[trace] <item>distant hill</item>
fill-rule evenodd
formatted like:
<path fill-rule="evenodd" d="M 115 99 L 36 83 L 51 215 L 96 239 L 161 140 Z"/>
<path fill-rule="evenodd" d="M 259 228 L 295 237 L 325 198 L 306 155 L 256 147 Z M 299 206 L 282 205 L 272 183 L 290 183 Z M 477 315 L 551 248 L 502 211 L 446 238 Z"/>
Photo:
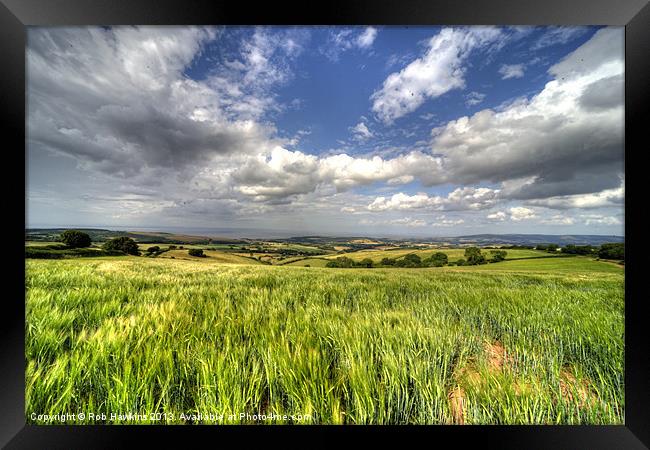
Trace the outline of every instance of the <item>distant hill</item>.
<path fill-rule="evenodd" d="M 479 234 L 472 235 L 444 238 L 446 242 L 462 244 L 470 243 L 483 244 L 525 245 L 546 244 L 550 244 L 565 245 L 569 244 L 580 245 L 600 245 L 604 243 L 624 242 L 624 237 L 613 235 L 558 235 L 531 234 Z"/>
<path fill-rule="evenodd" d="M 604 243 L 613 243 L 624 242 L 624 236 L 606 235 L 557 235 L 535 234 L 478 234 L 472 235 L 449 237 L 415 238 L 379 238 L 368 236 L 322 236 L 316 235 L 269 239 L 267 241 L 297 243 L 313 245 L 345 245 L 357 248 L 373 247 L 387 243 L 437 243 L 454 246 L 473 245 L 483 246 L 490 245 L 521 245 L 556 244 L 561 246 L 569 244 L 598 246 Z M 105 229 L 87 228 L 74 228 L 89 234 L 94 242 L 101 242 L 115 237 L 124 236 L 130 237 L 139 242 L 144 243 L 193 244 L 220 244 L 251 243 L 252 239 L 243 239 L 220 237 L 212 237 L 162 232 L 128 231 L 117 231 Z M 56 241 L 58 236 L 68 228 L 34 228 L 26 230 L 26 240 L 35 241 Z"/>
<path fill-rule="evenodd" d="M 124 236 L 129 237 L 141 243 L 194 244 L 217 244 L 222 243 L 229 244 L 246 242 L 242 240 L 230 238 L 198 236 L 160 232 L 145 232 L 117 231 L 105 229 L 87 228 L 32 228 L 26 230 L 26 235 L 25 239 L 31 241 L 57 241 L 60 234 L 67 229 L 73 229 L 85 232 L 90 236 L 93 242 L 102 242 L 117 237 Z"/>

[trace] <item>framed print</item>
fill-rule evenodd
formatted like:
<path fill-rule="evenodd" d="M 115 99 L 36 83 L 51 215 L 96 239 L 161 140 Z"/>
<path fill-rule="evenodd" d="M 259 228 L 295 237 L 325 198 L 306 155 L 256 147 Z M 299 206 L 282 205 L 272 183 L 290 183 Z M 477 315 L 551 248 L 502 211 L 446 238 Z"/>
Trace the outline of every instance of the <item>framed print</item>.
<path fill-rule="evenodd" d="M 361 1 L 292 7 L 285 3 L 253 7 L 226 2 L 152 2 L 2 1 L 2 121 L 13 140 L 5 181 L 12 208 L 6 249 L 18 261 L 7 264 L 7 325 L 4 329 L 3 443 L 7 448 L 125 446 L 135 437 L 182 443 L 195 433 L 245 439 L 253 431 L 268 439 L 291 439 L 292 433 L 336 438 L 396 432 L 506 448 L 644 448 L 647 444 L 648 363 L 639 267 L 643 247 L 638 188 L 647 105 L 649 7 L 646 2 L 464 2 L 463 6 L 411 0 L 399 3 Z M 17 200 L 16 186 L 24 186 L 25 200 Z"/>

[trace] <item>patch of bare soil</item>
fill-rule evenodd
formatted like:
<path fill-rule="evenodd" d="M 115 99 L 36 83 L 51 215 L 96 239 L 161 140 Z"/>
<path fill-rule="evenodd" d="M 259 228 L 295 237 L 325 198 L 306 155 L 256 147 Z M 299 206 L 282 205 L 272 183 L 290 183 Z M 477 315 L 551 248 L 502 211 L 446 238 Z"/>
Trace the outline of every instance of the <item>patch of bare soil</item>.
<path fill-rule="evenodd" d="M 583 379 L 578 381 L 572 373 L 566 368 L 561 370 L 560 379 L 560 390 L 563 399 L 568 402 L 576 402 L 580 408 L 588 406 L 594 405 L 597 399 L 595 394 L 591 388 L 589 380 Z"/>
<path fill-rule="evenodd" d="M 462 388 L 457 385 L 448 395 L 452 417 L 453 424 L 457 424 L 462 425 L 465 423 L 465 409 L 466 397 L 464 392 Z"/>

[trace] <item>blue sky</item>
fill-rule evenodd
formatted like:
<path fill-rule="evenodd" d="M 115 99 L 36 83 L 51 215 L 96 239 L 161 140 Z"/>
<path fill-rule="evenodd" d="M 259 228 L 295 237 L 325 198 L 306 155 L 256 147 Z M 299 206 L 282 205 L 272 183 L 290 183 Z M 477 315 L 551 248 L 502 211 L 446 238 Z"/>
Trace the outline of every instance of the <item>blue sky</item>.
<path fill-rule="evenodd" d="M 28 225 L 38 226 L 204 227 L 279 230 L 300 233 L 437 236 L 482 233 L 623 234 L 624 215 L 623 128 L 623 28 L 591 27 L 376 27 L 209 27 L 30 28 L 28 35 Z"/>

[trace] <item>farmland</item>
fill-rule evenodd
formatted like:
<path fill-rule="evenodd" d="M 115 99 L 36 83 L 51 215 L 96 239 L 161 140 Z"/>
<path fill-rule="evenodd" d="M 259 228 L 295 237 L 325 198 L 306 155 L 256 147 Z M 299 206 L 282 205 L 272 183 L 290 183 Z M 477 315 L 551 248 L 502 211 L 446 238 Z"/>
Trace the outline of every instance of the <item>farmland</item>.
<path fill-rule="evenodd" d="M 141 414 L 162 413 L 165 423 L 260 423 L 249 415 L 266 414 L 261 423 L 389 424 L 395 423 L 454 424 L 616 424 L 624 423 L 623 346 L 624 320 L 624 268 L 586 256 L 560 257 L 533 250 L 509 250 L 506 261 L 477 266 L 408 269 L 404 268 L 340 269 L 316 267 L 338 256 L 335 250 L 265 264 L 238 248 L 205 248 L 206 258 L 189 257 L 186 249 L 171 249 L 154 258 L 128 256 L 27 261 L 26 296 L 26 410 L 29 423 L 31 413 L 52 414 L 66 410 Z M 433 248 L 419 249 L 358 250 L 345 254 L 353 259 L 395 257 L 411 252 L 432 253 Z M 184 416 L 202 413 L 222 413 L 218 419 L 192 420 Z M 147 418 L 119 418 L 106 423 L 155 423 Z M 462 249 L 442 249 L 451 260 L 462 257 Z M 271 414 L 292 415 L 302 420 L 269 418 Z M 98 423 L 87 418 L 75 423 Z"/>

